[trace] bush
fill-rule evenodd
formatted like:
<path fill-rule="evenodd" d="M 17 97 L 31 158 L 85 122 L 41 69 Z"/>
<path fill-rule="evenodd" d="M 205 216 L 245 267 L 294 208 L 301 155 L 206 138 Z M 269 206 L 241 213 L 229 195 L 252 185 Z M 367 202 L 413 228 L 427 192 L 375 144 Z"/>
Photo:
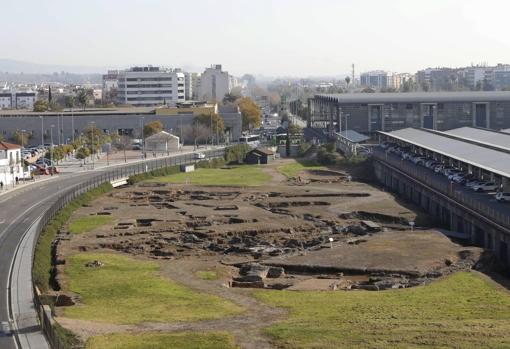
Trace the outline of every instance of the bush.
<path fill-rule="evenodd" d="M 311 144 L 309 143 L 301 143 L 300 145 L 299 143 L 298 157 L 301 157 L 305 156 L 306 152 L 311 148 Z"/>
<path fill-rule="evenodd" d="M 329 152 L 324 148 L 320 148 L 317 154 L 317 161 L 322 165 L 332 165 L 336 163 L 338 159 L 338 157 L 335 153 Z"/>
<path fill-rule="evenodd" d="M 222 158 L 214 158 L 213 160 L 207 161 L 208 160 L 199 161 L 196 165 L 197 168 L 220 168 L 224 166 L 225 166 L 225 160 Z"/>
<path fill-rule="evenodd" d="M 225 160 L 228 164 L 233 163 L 242 163 L 245 158 L 247 154 L 251 149 L 250 145 L 244 144 L 240 144 L 232 146 L 231 146 L 225 149 Z"/>

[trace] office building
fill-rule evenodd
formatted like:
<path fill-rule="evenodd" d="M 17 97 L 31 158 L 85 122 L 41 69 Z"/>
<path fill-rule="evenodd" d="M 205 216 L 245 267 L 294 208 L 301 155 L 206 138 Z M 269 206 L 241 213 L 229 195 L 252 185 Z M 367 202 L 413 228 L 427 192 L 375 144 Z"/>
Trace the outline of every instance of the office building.
<path fill-rule="evenodd" d="M 392 93 L 325 94 L 320 94 L 309 100 L 310 115 L 307 126 L 325 130 L 330 135 L 341 130 L 345 130 L 347 124 L 348 128 L 362 133 L 373 133 L 377 131 L 390 131 L 410 127 L 446 130 L 466 126 L 489 128 L 498 130 L 510 127 L 510 92 L 498 91 L 480 92 L 468 91 L 464 92 L 426 92 Z"/>
<path fill-rule="evenodd" d="M 128 104 L 136 106 L 150 107 L 167 104 L 172 105 L 179 102 L 184 102 L 185 98 L 185 77 L 182 71 L 150 66 L 134 67 L 118 73 L 117 104 Z"/>

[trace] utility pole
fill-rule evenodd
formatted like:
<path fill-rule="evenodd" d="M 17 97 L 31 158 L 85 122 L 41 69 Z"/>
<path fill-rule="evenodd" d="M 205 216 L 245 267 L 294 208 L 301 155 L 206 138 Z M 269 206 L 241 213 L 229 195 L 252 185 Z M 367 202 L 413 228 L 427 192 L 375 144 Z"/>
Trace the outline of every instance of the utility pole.
<path fill-rule="evenodd" d="M 352 82 L 354 85 L 355 79 L 355 66 L 353 62 L 352 67 Z"/>
<path fill-rule="evenodd" d="M 146 156 L 145 153 L 145 149 L 144 132 L 144 117 L 141 117 L 141 126 L 142 144 L 142 154 L 144 160 Z"/>
<path fill-rule="evenodd" d="M 95 154 L 95 148 L 94 139 L 95 123 L 93 122 L 91 122 L 90 130 L 91 136 L 92 157 L 92 169 L 96 168 L 95 167 L 95 158 L 94 160 Z"/>

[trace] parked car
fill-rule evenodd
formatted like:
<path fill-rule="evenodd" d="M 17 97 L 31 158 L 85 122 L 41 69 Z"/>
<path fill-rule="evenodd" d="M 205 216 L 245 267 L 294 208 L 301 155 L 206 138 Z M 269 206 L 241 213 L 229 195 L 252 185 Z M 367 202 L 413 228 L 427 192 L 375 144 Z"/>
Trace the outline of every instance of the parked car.
<path fill-rule="evenodd" d="M 474 179 L 473 180 L 467 181 L 465 184 L 466 187 L 471 188 L 477 185 L 479 185 L 485 182 L 480 180 Z"/>
<path fill-rule="evenodd" d="M 197 159 L 205 159 L 205 154 L 201 153 L 194 153 L 194 158 Z"/>
<path fill-rule="evenodd" d="M 495 197 L 498 202 L 510 202 L 510 192 L 498 192 Z"/>
<path fill-rule="evenodd" d="M 473 190 L 478 192 L 487 191 L 493 191 L 498 189 L 498 185 L 496 183 L 492 182 L 485 182 L 480 184 L 479 184 L 472 187 Z"/>

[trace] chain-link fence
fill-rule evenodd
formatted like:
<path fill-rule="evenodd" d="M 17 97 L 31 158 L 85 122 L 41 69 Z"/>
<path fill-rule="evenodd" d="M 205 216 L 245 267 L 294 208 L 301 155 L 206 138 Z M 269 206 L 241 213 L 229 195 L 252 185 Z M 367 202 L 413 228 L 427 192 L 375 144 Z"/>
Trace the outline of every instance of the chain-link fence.
<path fill-rule="evenodd" d="M 48 208 L 43 214 L 36 226 L 36 242 L 44 228 L 55 216 L 63 207 L 79 196 L 105 183 L 126 178 L 130 176 L 147 172 L 154 170 L 178 165 L 191 164 L 199 161 L 210 160 L 224 157 L 225 148 L 217 149 L 199 152 L 204 155 L 199 158 L 196 153 L 191 153 L 142 161 L 137 163 L 117 166 L 113 168 L 109 168 L 99 171 L 96 175 L 85 181 L 71 187 L 61 195 L 55 198 L 47 204 Z M 69 345 L 65 344 L 59 336 L 55 328 L 55 323 L 52 317 L 51 311 L 48 306 L 44 306 L 34 285 L 34 305 L 39 317 L 41 328 L 45 334 L 50 346 L 54 349 L 69 349 Z M 36 243 L 31 256 L 35 255 Z"/>

